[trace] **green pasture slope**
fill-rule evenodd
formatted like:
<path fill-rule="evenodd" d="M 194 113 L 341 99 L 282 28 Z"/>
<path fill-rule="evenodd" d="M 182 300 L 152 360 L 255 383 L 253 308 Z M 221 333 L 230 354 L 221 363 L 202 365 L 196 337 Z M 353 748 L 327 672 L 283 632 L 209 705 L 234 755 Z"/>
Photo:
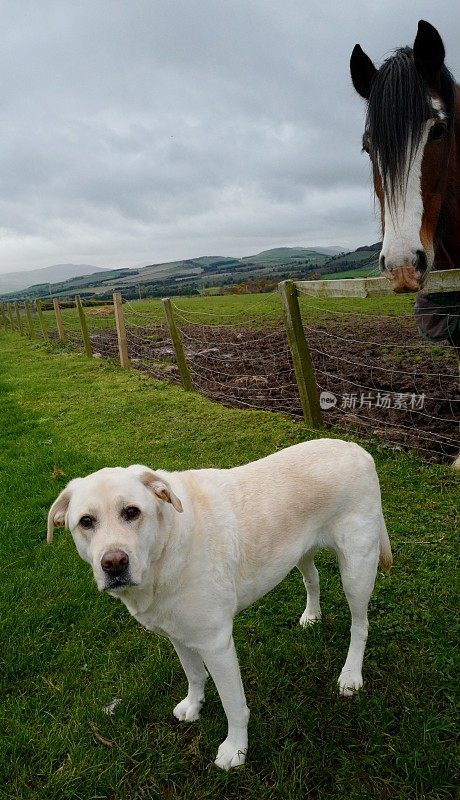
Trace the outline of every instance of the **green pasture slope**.
<path fill-rule="evenodd" d="M 279 295 L 277 291 L 265 294 L 221 295 L 172 298 L 178 324 L 190 323 L 252 327 L 272 327 L 282 324 L 282 313 Z M 404 294 L 385 297 L 360 299 L 342 298 L 329 299 L 300 296 L 300 307 L 305 319 L 309 322 L 323 323 L 327 320 L 338 319 L 344 314 L 401 316 L 413 314 L 414 294 Z M 160 299 L 148 299 L 123 303 L 126 326 L 147 326 L 165 322 L 163 306 Z M 99 315 L 98 309 L 86 308 L 87 322 L 90 333 L 102 328 L 114 328 L 114 318 Z M 69 330 L 79 330 L 78 316 L 75 308 L 63 308 L 62 313 L 64 327 Z M 56 329 L 54 311 L 46 310 L 44 316 L 49 330 Z M 37 334 L 41 336 L 37 317 L 33 321 Z"/>
<path fill-rule="evenodd" d="M 378 277 L 379 275 L 378 269 L 372 268 L 368 266 L 363 267 L 358 267 L 354 269 L 343 271 L 339 273 L 329 273 L 321 275 L 321 279 L 333 280 L 340 279 L 348 278 L 373 277 Z"/>
<path fill-rule="evenodd" d="M 68 533 L 58 531 L 51 546 L 44 541 L 48 506 L 69 479 L 108 465 L 127 465 L 134 461 L 167 468 L 236 465 L 314 435 L 281 415 L 225 409 L 201 397 L 76 354 L 55 351 L 0 330 L 1 486 L 1 652 L 0 799 L 14 800 L 158 800 L 163 798 L 273 800 L 307 799 L 372 800 L 446 799 L 455 797 L 454 696 L 459 671 L 455 660 L 457 608 L 454 599 L 455 515 L 459 483 L 446 466 L 429 465 L 412 456 L 369 445 L 378 467 L 395 562 L 391 575 L 379 574 L 370 609 L 370 634 L 364 668 L 365 690 L 352 700 L 337 697 L 336 682 L 348 647 L 349 619 L 333 555 L 319 556 L 324 621 L 305 632 L 297 623 L 305 603 L 301 575 L 294 572 L 278 588 L 237 618 L 235 636 L 251 716 L 249 757 L 246 767 L 226 775 L 211 764 L 225 732 L 224 715 L 214 687 L 209 683 L 202 719 L 192 724 L 174 723 L 171 710 L 186 691 L 185 679 L 169 642 L 141 629 L 118 601 L 99 594 L 86 566 L 78 557 Z M 116 697 L 121 700 L 112 717 L 102 708 Z"/>

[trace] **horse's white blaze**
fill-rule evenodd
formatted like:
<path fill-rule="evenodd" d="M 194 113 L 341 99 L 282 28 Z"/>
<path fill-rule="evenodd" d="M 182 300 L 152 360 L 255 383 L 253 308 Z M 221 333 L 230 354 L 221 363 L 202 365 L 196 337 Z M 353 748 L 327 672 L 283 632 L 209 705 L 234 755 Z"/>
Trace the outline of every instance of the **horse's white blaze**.
<path fill-rule="evenodd" d="M 405 173 L 403 186 L 406 188 L 396 196 L 394 208 L 390 209 L 386 195 L 384 209 L 384 235 L 381 255 L 385 257 L 385 266 L 389 271 L 400 266 L 409 266 L 414 263 L 417 250 L 425 251 L 429 269 L 432 265 L 434 256 L 432 249 L 427 252 L 422 243 L 420 234 L 423 214 L 423 203 L 421 185 L 421 175 L 423 156 L 433 119 L 425 124 L 418 148 L 411 163 L 409 163 L 409 150 L 407 155 Z"/>
<path fill-rule="evenodd" d="M 447 115 L 445 112 L 445 108 L 443 102 L 438 98 L 431 98 L 433 108 L 437 113 L 437 118 L 442 121 L 447 119 Z"/>

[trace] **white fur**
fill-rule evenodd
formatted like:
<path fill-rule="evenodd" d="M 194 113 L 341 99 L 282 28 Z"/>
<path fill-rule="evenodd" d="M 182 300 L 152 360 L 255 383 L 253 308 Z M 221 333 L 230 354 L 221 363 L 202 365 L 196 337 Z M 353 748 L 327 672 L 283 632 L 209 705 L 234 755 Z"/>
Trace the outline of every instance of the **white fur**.
<path fill-rule="evenodd" d="M 153 472 L 146 467 L 108 468 L 71 482 L 54 503 L 49 513 L 49 541 L 54 524 L 65 524 L 71 531 L 80 556 L 91 564 L 98 587 L 103 591 L 107 580 L 100 559 L 109 550 L 122 550 L 129 556 L 131 578 L 136 585 L 112 591 L 143 626 L 169 636 L 188 678 L 188 694 L 173 710 L 178 720 L 197 720 L 204 698 L 204 687 L 208 670 L 216 685 L 228 720 L 228 736 L 219 747 L 215 763 L 224 770 L 244 763 L 248 745 L 247 730 L 249 715 L 232 636 L 233 617 L 272 588 L 296 565 L 301 571 L 307 591 L 307 606 L 299 622 L 305 626 L 320 618 L 319 579 L 313 559 L 317 548 L 328 547 L 337 553 L 343 585 L 352 616 L 350 649 L 339 678 L 339 692 L 347 697 L 362 686 L 362 664 L 367 635 L 367 606 L 373 588 L 379 557 L 390 566 L 391 552 L 382 513 L 379 483 L 372 457 L 358 445 L 328 438 L 296 445 L 255 462 L 229 470 L 207 469 L 173 473 Z M 120 515 L 120 509 L 134 505 L 142 511 L 139 519 L 129 522 Z M 85 532 L 78 523 L 87 514 L 95 517 L 94 530 Z"/>
<path fill-rule="evenodd" d="M 447 119 L 447 115 L 445 111 L 445 107 L 443 103 L 440 99 L 436 97 L 432 97 L 431 100 L 433 108 L 436 113 L 437 119 L 442 121 Z"/>
<path fill-rule="evenodd" d="M 384 234 L 381 255 L 385 257 L 385 267 L 389 270 L 403 266 L 410 266 L 414 263 L 417 251 L 425 251 L 429 269 L 433 266 L 434 254 L 432 248 L 427 251 L 422 244 L 420 235 L 423 213 L 423 202 L 421 186 L 421 176 L 423 156 L 430 129 L 435 120 L 429 120 L 425 124 L 419 145 L 411 163 L 409 165 L 409 147 L 406 162 L 404 181 L 405 191 L 398 194 L 394 208 L 390 209 L 386 195 L 384 207 Z"/>

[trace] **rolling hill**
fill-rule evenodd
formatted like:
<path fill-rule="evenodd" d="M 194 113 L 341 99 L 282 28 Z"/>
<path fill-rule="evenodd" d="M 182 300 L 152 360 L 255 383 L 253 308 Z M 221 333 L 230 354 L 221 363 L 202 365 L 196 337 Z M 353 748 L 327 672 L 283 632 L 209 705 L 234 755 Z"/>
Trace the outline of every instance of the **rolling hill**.
<path fill-rule="evenodd" d="M 2 288 L 2 280 L 10 276 L 0 276 L 0 299 L 4 301 L 31 299 L 45 297 L 73 298 L 76 293 L 87 299 L 104 300 L 110 298 L 113 291 L 121 291 L 125 298 L 160 296 L 166 294 L 195 294 L 221 287 L 256 280 L 269 281 L 273 284 L 288 277 L 306 278 L 311 277 L 333 277 L 341 271 L 352 277 L 358 268 L 360 274 L 375 274 L 380 244 L 358 248 L 355 252 L 337 253 L 337 248 L 324 248 L 284 247 L 272 249 L 241 258 L 225 256 L 203 256 L 196 258 L 151 264 L 137 269 L 107 269 L 86 267 L 91 273 L 82 274 L 80 270 L 85 269 L 85 265 L 64 265 L 10 275 L 39 278 L 39 282 L 25 288 L 7 289 Z M 63 278 L 66 268 L 75 273 Z M 58 274 L 61 279 L 51 280 L 52 274 Z"/>
<path fill-rule="evenodd" d="M 102 272 L 106 269 L 85 264 L 69 264 L 59 264 L 22 272 L 13 272 L 0 274 L 0 293 L 14 292 L 31 286 L 35 284 L 43 284 L 60 282 L 78 276 L 87 275 L 91 273 Z"/>

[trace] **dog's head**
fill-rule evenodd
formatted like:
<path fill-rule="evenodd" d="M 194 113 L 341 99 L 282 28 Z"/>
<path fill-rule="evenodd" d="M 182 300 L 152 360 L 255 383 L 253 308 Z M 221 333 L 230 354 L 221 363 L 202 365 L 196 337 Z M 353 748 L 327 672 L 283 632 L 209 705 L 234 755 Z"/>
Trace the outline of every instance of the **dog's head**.
<path fill-rule="evenodd" d="M 71 531 L 78 552 L 83 559 L 91 565 L 96 582 L 100 591 L 118 592 L 132 586 L 141 585 L 148 575 L 150 565 L 162 552 L 171 522 L 169 514 L 182 511 L 182 504 L 165 479 L 147 467 L 140 465 L 133 465 L 127 468 L 104 468 L 83 478 L 77 478 L 71 481 L 54 502 L 49 512 L 47 541 L 52 542 L 54 526 L 63 526 Z"/>

